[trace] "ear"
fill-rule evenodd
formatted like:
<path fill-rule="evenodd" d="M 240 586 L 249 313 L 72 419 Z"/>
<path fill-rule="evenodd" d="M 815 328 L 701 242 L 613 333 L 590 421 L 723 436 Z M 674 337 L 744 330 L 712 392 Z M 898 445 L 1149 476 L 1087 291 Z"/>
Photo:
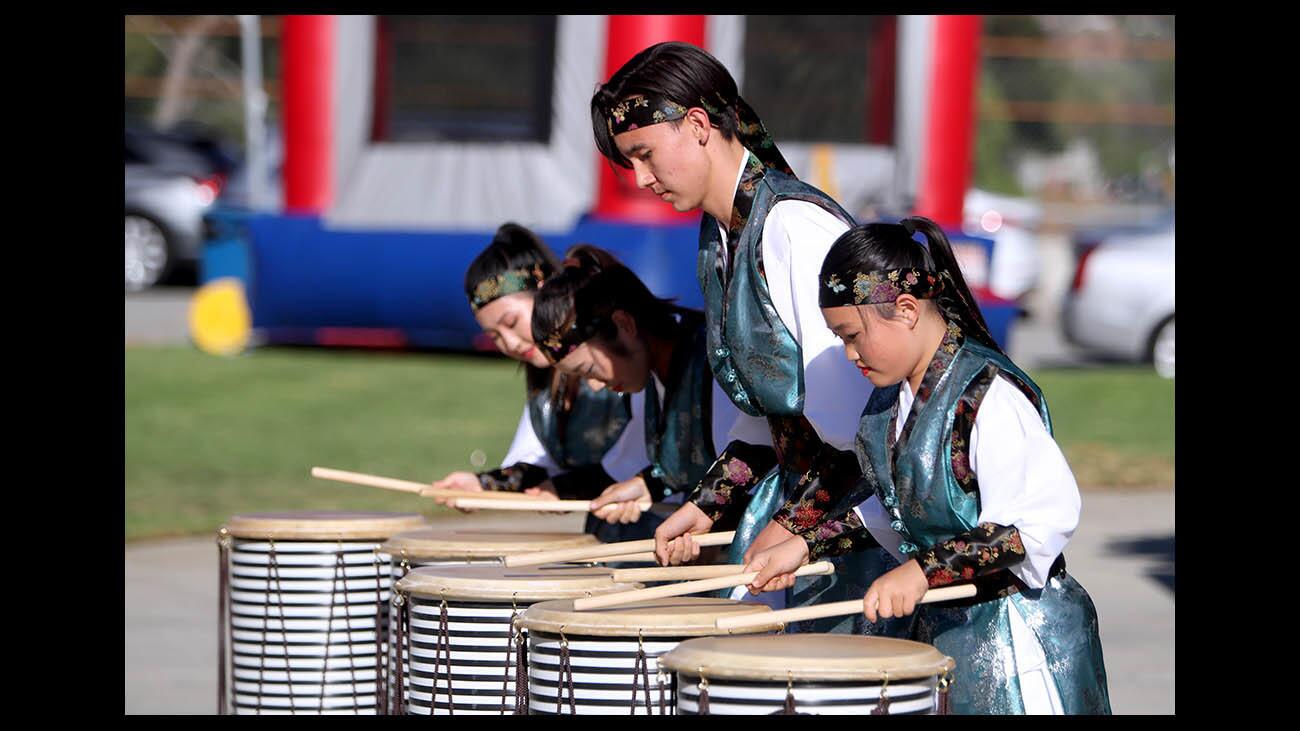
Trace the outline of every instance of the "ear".
<path fill-rule="evenodd" d="M 712 130 L 712 126 L 706 111 L 699 107 L 693 107 L 688 110 L 686 117 L 682 119 L 700 145 L 706 145 Z"/>
<path fill-rule="evenodd" d="M 610 317 L 621 334 L 626 334 L 629 338 L 634 339 L 637 337 L 637 327 L 635 319 L 628 313 L 623 310 L 615 310 Z"/>
<path fill-rule="evenodd" d="M 921 310 L 919 301 L 912 294 L 902 294 L 895 300 L 895 315 L 896 319 L 905 319 L 909 329 L 914 329 L 919 322 L 920 318 Z"/>

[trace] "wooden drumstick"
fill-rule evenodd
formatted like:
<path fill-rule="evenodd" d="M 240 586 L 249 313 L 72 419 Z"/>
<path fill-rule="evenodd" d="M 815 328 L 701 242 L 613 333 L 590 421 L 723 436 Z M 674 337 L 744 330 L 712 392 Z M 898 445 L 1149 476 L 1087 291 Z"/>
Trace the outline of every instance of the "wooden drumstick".
<path fill-rule="evenodd" d="M 686 581 L 736 575 L 742 572 L 744 564 L 705 564 L 707 565 L 660 566 L 647 568 L 621 569 L 614 570 L 612 580 L 617 583 L 631 583 L 647 581 Z"/>
<path fill-rule="evenodd" d="M 584 610 L 615 606 L 641 601 L 694 594 L 745 585 L 757 578 L 760 572 L 746 573 L 698 580 L 590 597 L 574 599 L 574 610 Z M 794 576 L 823 575 L 834 573 L 834 565 L 828 561 L 821 561 L 800 567 L 794 572 Z"/>
<path fill-rule="evenodd" d="M 524 498 L 507 501 L 487 499 L 481 499 L 477 493 L 472 493 L 473 497 L 463 497 L 467 494 L 461 491 L 449 504 L 453 507 L 475 509 L 530 511 L 585 512 L 590 511 L 591 501 L 581 500 L 551 500 Z M 652 504 L 648 501 L 639 504 L 643 511 L 649 510 Z"/>
<path fill-rule="evenodd" d="M 856 599 L 775 611 L 769 614 L 762 614 L 760 619 L 750 616 L 721 617 L 717 620 L 716 627 L 721 630 L 726 630 L 778 622 L 787 623 L 797 621 L 855 614 L 863 612 L 863 599 Z M 928 590 L 917 604 L 947 601 L 975 596 L 977 591 L 973 584 L 958 585 Z"/>
<path fill-rule="evenodd" d="M 653 552 L 643 552 L 631 554 L 620 555 L 591 559 L 592 563 L 604 563 L 625 562 L 629 563 L 640 562 L 649 562 L 653 563 L 657 560 Z M 623 570 L 614 570 L 615 575 Z M 643 571 L 652 569 L 632 569 Z M 614 581 L 619 582 L 616 578 Z"/>
<path fill-rule="evenodd" d="M 525 499 L 528 497 L 518 493 L 494 491 L 474 492 L 434 488 L 429 484 L 348 471 L 312 466 L 311 475 L 316 478 L 399 491 L 435 498 L 456 498 L 471 495 L 482 499 L 513 500 Z"/>
<path fill-rule="evenodd" d="M 506 567 L 515 567 L 539 565 L 546 563 L 584 561 L 605 557 L 624 555 L 632 553 L 651 551 L 655 549 L 655 539 L 643 539 L 567 549 L 559 549 L 507 556 L 504 560 Z M 735 531 L 693 534 L 693 539 L 696 544 L 702 546 L 717 546 L 730 544 L 734 539 Z M 546 501 L 552 504 L 556 501 Z"/>

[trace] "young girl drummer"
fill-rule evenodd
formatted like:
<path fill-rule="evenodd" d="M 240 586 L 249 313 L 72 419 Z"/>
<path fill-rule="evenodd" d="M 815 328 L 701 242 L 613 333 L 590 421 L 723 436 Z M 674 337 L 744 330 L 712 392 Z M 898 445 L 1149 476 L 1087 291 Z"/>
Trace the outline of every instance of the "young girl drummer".
<path fill-rule="evenodd" d="M 900 224 L 869 224 L 853 227 L 833 244 L 821 267 L 819 300 L 827 326 L 844 341 L 846 356 L 876 388 L 861 417 L 856 451 L 867 483 L 847 504 L 875 495 L 891 514 L 909 560 L 872 582 L 863 599 L 867 619 L 917 614 L 916 636 L 958 661 L 950 697 L 954 713 L 1110 713 L 1110 707 L 1096 612 L 1088 593 L 1066 570 L 1062 551 L 1079 522 L 1080 497 L 1073 475 L 1053 437 L 1047 405 L 1039 387 L 1003 353 L 989 333 L 941 229 L 925 218 L 908 218 Z M 790 584 L 789 572 L 806 560 L 853 551 L 864 537 L 860 517 L 850 509 L 838 511 L 813 529 L 757 555 L 747 569 L 761 571 L 752 590 L 782 588 Z M 926 590 L 959 582 L 974 582 L 980 593 L 969 601 L 917 605 Z M 924 235 L 929 249 L 913 239 L 915 231 Z"/>
<path fill-rule="evenodd" d="M 677 504 L 694 489 L 717 459 L 717 444 L 723 444 L 739 413 L 714 381 L 705 354 L 705 334 L 703 312 L 677 306 L 652 294 L 642 281 L 608 252 L 593 246 L 581 245 L 569 251 L 564 270 L 546 282 L 535 299 L 532 322 L 533 338 L 563 374 L 602 382 L 613 392 L 644 394 L 643 434 L 647 465 L 635 478 L 609 486 L 593 504 L 593 513 L 609 522 L 632 526 L 621 535 L 624 541 L 651 537 L 662 519 L 653 515 L 642 516 L 637 501 L 648 499 Z"/>
<path fill-rule="evenodd" d="M 583 380 L 555 372 L 545 354 L 533 343 L 531 321 L 535 296 L 542 283 L 559 269 L 556 257 L 535 234 L 523 227 L 509 222 L 499 228 L 491 244 L 472 261 L 465 275 L 465 291 L 476 321 L 501 352 L 523 364 L 526 374 L 526 403 L 514 439 L 500 468 L 478 473 L 454 472 L 433 483 L 434 487 L 470 491 L 491 490 L 522 491 L 538 497 L 593 498 L 617 479 L 626 479 L 645 463 L 638 424 L 628 432 L 635 398 L 606 389 L 594 390 Z M 593 520 L 588 522 L 588 532 L 595 532 L 603 524 Z"/>

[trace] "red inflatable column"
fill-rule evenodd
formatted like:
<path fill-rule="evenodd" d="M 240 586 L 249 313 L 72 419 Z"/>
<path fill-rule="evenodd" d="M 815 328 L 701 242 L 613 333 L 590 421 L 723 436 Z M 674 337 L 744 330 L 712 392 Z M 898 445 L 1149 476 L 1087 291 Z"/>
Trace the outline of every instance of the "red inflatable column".
<path fill-rule="evenodd" d="M 956 227 L 961 224 L 964 196 L 970 180 L 972 163 L 971 149 L 976 120 L 974 115 L 979 64 L 978 43 L 982 19 L 978 16 L 941 16 L 935 16 L 932 74 L 929 102 L 925 158 L 916 208 L 918 214 L 932 219 L 944 227 Z"/>
<path fill-rule="evenodd" d="M 705 48 L 705 15 L 610 15 L 608 19 L 604 81 L 608 80 L 625 62 L 647 47 L 663 41 L 682 41 Z M 605 159 L 597 153 L 599 189 L 594 215 L 598 218 L 642 222 L 677 223 L 693 219 L 698 212 L 678 213 L 651 193 L 637 188 L 631 171 L 615 167 L 616 173 Z"/>
<path fill-rule="evenodd" d="M 333 191 L 332 178 L 332 76 L 334 49 L 334 17 L 325 15 L 287 15 L 284 20 L 282 34 L 284 169 L 284 200 L 286 213 L 320 214 L 331 204 Z"/>

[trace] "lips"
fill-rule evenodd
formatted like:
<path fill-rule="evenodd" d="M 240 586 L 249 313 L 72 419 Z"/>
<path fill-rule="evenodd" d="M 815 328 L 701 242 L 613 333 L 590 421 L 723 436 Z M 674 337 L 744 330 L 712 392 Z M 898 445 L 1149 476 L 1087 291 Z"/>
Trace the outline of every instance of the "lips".
<path fill-rule="evenodd" d="M 535 355 L 536 351 L 536 347 L 531 347 L 521 355 L 521 358 L 526 360 L 530 359 Z"/>

